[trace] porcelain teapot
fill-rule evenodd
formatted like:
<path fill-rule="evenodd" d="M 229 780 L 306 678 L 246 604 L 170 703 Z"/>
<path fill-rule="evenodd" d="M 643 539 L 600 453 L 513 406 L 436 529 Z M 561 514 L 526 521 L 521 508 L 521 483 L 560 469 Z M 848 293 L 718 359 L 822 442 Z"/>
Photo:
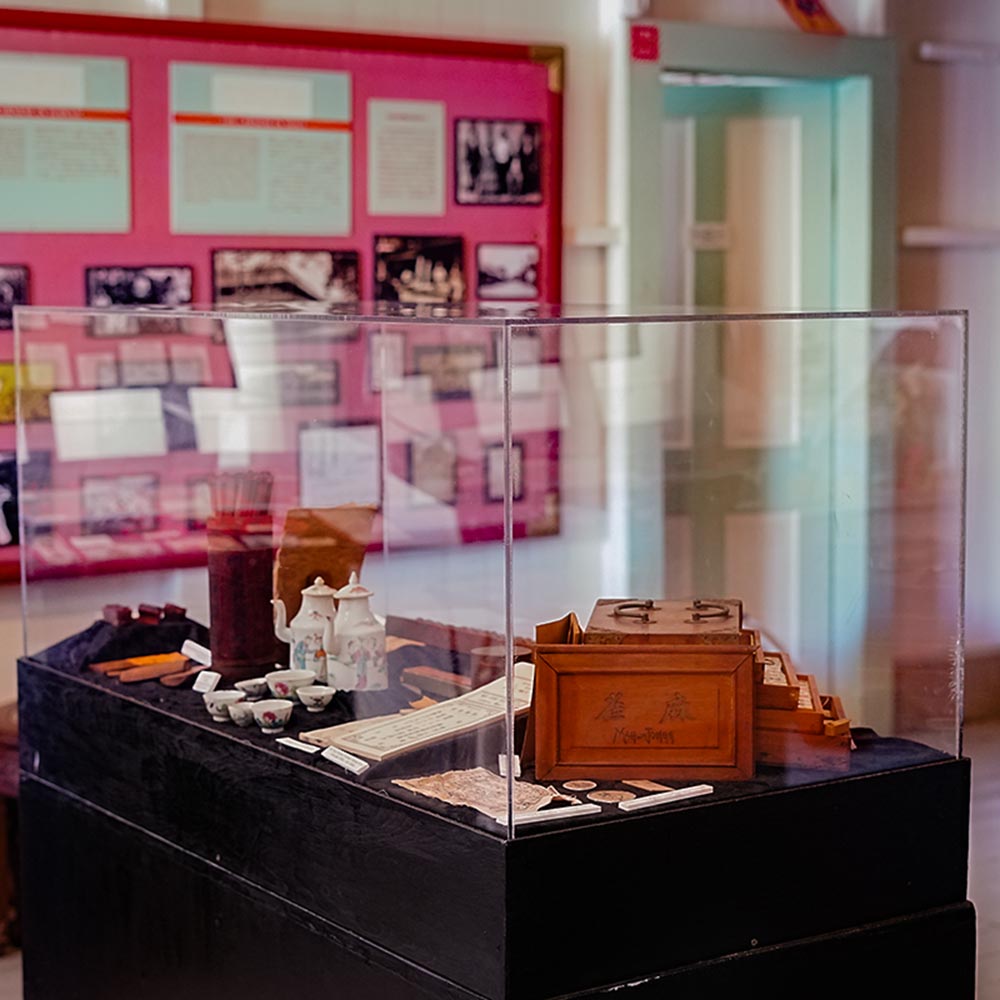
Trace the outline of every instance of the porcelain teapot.
<path fill-rule="evenodd" d="M 290 645 L 290 669 L 312 669 L 316 671 L 318 683 L 326 682 L 326 659 L 324 651 L 324 629 L 327 622 L 333 619 L 336 612 L 334 601 L 335 590 L 327 585 L 322 577 L 316 577 L 313 583 L 301 591 L 302 602 L 299 610 L 291 622 L 286 624 L 286 607 L 281 599 L 274 599 L 275 622 L 274 626 L 276 637 Z"/>
<path fill-rule="evenodd" d="M 374 616 L 369 602 L 374 593 L 359 583 L 357 573 L 352 573 L 348 584 L 335 592 L 337 611 L 334 619 L 327 622 L 324 630 L 323 645 L 327 655 L 327 684 L 341 690 L 382 690 L 388 688 L 388 673 L 385 628 Z"/>

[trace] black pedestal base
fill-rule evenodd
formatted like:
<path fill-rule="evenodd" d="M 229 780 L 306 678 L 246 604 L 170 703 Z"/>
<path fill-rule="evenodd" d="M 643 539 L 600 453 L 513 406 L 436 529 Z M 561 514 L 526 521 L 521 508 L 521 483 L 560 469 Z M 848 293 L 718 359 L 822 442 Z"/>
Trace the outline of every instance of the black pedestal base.
<path fill-rule="evenodd" d="M 329 996 L 344 1000 L 470 1000 L 481 997 L 362 940 L 334 924 L 36 781 L 26 780 L 21 793 L 31 822 L 26 831 L 27 904 L 24 1000 L 118 1000 L 125 997 L 159 1000 L 284 1000 L 291 996 Z M 766 997 L 770 1000 L 887 1000 L 892 997 L 973 998 L 975 981 L 975 913 L 968 902 L 832 934 L 736 954 L 634 981 L 624 995 L 631 1000 L 708 1000 L 725 997 Z M 518 958 L 525 966 L 560 965 L 560 955 L 543 948 Z M 564 999 L 622 997 L 621 983 L 611 987 L 561 994 Z"/>
<path fill-rule="evenodd" d="M 972 1000 L 975 964 L 975 917 L 967 893 L 970 762 L 901 741 L 870 740 L 865 769 L 809 784 L 737 783 L 715 795 L 627 816 L 610 810 L 595 818 L 526 830 L 508 842 L 497 824 L 476 824 L 391 794 L 383 777 L 366 784 L 258 734 L 211 723 L 192 692 L 178 696 L 157 685 L 112 686 L 49 657 L 19 663 L 26 1000 L 171 997 L 262 1000 L 322 989 L 341 1000 L 461 999 L 540 1000 L 609 995 L 626 983 L 630 1000 L 740 995 L 799 998 L 907 995 Z"/>

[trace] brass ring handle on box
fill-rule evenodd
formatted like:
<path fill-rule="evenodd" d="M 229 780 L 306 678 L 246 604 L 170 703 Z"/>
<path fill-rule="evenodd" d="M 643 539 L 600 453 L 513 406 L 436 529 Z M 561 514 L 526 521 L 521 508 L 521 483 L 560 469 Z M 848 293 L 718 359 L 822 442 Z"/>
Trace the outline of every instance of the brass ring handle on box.
<path fill-rule="evenodd" d="M 621 602 L 614 606 L 613 615 L 617 617 L 623 617 L 635 619 L 646 624 L 651 620 L 648 611 L 655 608 L 654 602 L 650 599 Z"/>
<path fill-rule="evenodd" d="M 725 604 L 695 598 L 691 605 L 692 614 L 688 621 L 694 623 L 711 619 L 724 619 L 731 616 L 731 609 Z"/>

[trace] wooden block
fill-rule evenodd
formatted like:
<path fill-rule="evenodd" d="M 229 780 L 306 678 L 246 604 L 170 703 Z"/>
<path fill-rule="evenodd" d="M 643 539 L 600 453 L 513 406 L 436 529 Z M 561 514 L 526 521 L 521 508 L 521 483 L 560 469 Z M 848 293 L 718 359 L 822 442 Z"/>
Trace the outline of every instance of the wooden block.
<path fill-rule="evenodd" d="M 850 719 L 846 717 L 841 701 L 837 696 L 823 695 L 820 700 L 827 718 L 824 722 L 824 733 L 828 736 L 842 736 L 846 734 L 850 737 Z"/>
<path fill-rule="evenodd" d="M 123 625 L 132 621 L 132 611 L 130 607 L 118 604 L 108 604 L 103 607 L 102 612 L 102 617 L 104 621 L 116 626 Z"/>
<path fill-rule="evenodd" d="M 178 653 L 167 653 L 165 654 L 154 654 L 111 661 L 105 661 L 90 664 L 88 668 L 94 672 L 112 676 L 119 674 L 126 670 L 139 667 L 150 666 L 167 663 L 173 663 L 176 671 L 187 659 Z M 180 663 L 177 661 L 180 656 Z"/>
<path fill-rule="evenodd" d="M 662 792 L 673 791 L 673 788 L 650 780 L 640 779 L 635 780 L 624 780 L 620 783 L 639 790 L 650 792 Z"/>
<path fill-rule="evenodd" d="M 407 646 L 422 646 L 426 644 L 414 640 L 391 635 L 387 635 L 386 640 L 386 654 L 391 653 Z"/>
<path fill-rule="evenodd" d="M 200 663 L 193 666 L 178 673 L 173 673 L 159 677 L 159 682 L 165 686 L 170 687 L 182 687 L 193 682 L 195 677 L 205 668 Z"/>
<path fill-rule="evenodd" d="M 469 654 L 478 647 L 493 645 L 504 642 L 504 637 L 497 633 L 476 629 L 446 624 L 426 619 L 413 619 L 389 615 L 386 624 L 388 635 L 407 639 L 445 651 Z M 519 645 L 532 648 L 534 644 L 525 638 L 515 637 L 515 642 Z"/>
<path fill-rule="evenodd" d="M 187 609 L 170 603 L 166 603 L 163 608 L 163 613 L 162 617 L 164 621 L 183 621 L 186 617 Z"/>
<path fill-rule="evenodd" d="M 140 603 L 138 607 L 138 621 L 143 624 L 158 624 L 162 617 L 162 607 L 144 603 Z"/>
<path fill-rule="evenodd" d="M 158 663 L 144 665 L 132 667 L 117 674 L 117 679 L 123 683 L 131 683 L 155 679 L 182 671 L 189 662 L 188 658 L 178 653 L 171 656 Z"/>
<path fill-rule="evenodd" d="M 490 645 L 477 647 L 470 651 L 471 673 L 473 685 L 477 687 L 503 676 L 506 666 L 506 647 L 504 642 Z M 513 661 L 522 661 L 531 658 L 531 650 L 528 646 L 514 645 L 513 652 Z"/>

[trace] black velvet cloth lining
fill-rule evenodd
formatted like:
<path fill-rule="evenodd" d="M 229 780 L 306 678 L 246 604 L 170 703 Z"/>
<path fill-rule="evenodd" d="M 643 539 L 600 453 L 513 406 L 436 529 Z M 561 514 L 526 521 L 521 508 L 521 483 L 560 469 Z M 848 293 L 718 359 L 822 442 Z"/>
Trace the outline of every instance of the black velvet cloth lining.
<path fill-rule="evenodd" d="M 137 656 L 178 651 L 186 638 L 210 647 L 209 631 L 204 625 L 188 619 L 148 626 L 137 622 L 118 627 L 102 621 L 26 659 L 79 678 L 85 683 L 158 709 L 193 724 L 213 729 L 245 746 L 247 753 L 259 747 L 278 752 L 293 761 L 329 772 L 330 776 L 371 787 L 425 810 L 436 812 L 494 834 L 502 834 L 504 827 L 470 808 L 449 806 L 392 785 L 392 779 L 481 766 L 498 771 L 498 755 L 505 752 L 504 725 L 498 724 L 372 766 L 357 778 L 321 756 L 289 748 L 275 742 L 279 736 L 299 737 L 305 731 L 329 727 L 357 719 L 390 714 L 408 706 L 417 696 L 399 682 L 401 673 L 408 666 L 429 665 L 466 674 L 471 669 L 466 655 L 424 646 L 407 645 L 389 654 L 390 689 L 383 691 L 338 693 L 324 712 L 310 713 L 298 702 L 283 733 L 266 736 L 257 727 L 213 722 L 200 694 L 188 688 L 169 688 L 155 680 L 129 684 L 87 670 L 90 663 Z M 856 745 L 849 772 L 758 766 L 754 780 L 737 782 L 710 781 L 716 791 L 710 796 L 664 805 L 662 809 L 695 808 L 711 803 L 948 759 L 948 754 L 911 740 L 881 737 L 871 729 L 857 728 L 851 731 Z M 645 813 L 626 815 L 613 804 L 602 804 L 602 814 L 558 821 L 531 828 L 524 833 L 542 832 L 565 825 L 604 819 L 633 821 Z M 597 781 L 598 787 L 644 794 L 617 782 Z M 524 719 L 515 730 L 515 747 L 523 741 Z M 533 771 L 527 767 L 521 780 L 534 781 Z M 587 792 L 566 792 L 587 803 Z M 560 781 L 552 786 L 563 792 Z"/>

